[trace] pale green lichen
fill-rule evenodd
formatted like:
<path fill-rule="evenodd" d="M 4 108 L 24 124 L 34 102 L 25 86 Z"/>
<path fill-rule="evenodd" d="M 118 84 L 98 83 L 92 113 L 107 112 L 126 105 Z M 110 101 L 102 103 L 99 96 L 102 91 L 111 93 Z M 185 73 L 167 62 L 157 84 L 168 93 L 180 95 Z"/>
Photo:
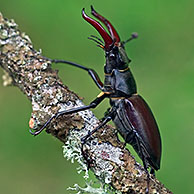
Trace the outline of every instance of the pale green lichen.
<path fill-rule="evenodd" d="M 83 188 L 78 185 L 79 184 L 74 184 L 74 187 L 73 188 L 71 187 L 68 188 L 68 190 L 76 191 L 77 193 L 75 194 L 120 194 L 122 193 L 111 188 L 109 187 L 111 186 L 109 186 L 105 184 L 105 185 L 100 183 L 100 187 L 98 188 L 92 186 L 96 183 L 93 183 L 93 181 L 89 181 L 91 182 L 86 182 L 86 186 Z"/>
<path fill-rule="evenodd" d="M 7 30 L 3 30 L 5 29 L 1 30 L 0 37 L 2 39 L 3 39 L 7 38 L 8 34 Z"/>
<path fill-rule="evenodd" d="M 75 159 L 79 164 L 80 165 L 77 169 L 77 172 L 80 174 L 82 171 L 85 172 L 84 177 L 85 179 L 89 179 L 88 168 L 86 164 L 83 160 L 83 158 L 80 145 L 82 144 L 77 142 L 80 142 L 80 136 L 79 131 L 71 131 L 71 134 L 69 135 L 65 144 L 63 147 L 63 152 L 64 156 L 67 160 L 71 160 L 72 163 L 74 163 Z"/>
<path fill-rule="evenodd" d="M 6 71 L 4 71 L 4 75 L 2 76 L 3 82 L 3 86 L 8 86 L 12 85 L 13 81 L 13 80 Z"/>
<path fill-rule="evenodd" d="M 8 19 L 6 23 L 8 27 L 13 28 L 14 28 L 18 26 L 15 22 L 14 19 L 10 19 L 9 21 Z"/>
<path fill-rule="evenodd" d="M 26 39 L 29 43 L 32 43 L 31 40 L 28 35 L 26 35 L 23 31 L 21 35 L 21 36 Z"/>

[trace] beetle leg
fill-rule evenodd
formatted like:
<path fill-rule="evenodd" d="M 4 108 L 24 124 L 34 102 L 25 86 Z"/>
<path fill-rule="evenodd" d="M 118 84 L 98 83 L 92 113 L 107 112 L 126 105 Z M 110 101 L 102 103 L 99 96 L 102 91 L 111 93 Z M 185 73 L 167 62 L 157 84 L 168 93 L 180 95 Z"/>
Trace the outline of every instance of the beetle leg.
<path fill-rule="evenodd" d="M 152 168 L 151 167 L 150 174 L 152 174 L 155 178 L 155 170 Z"/>
<path fill-rule="evenodd" d="M 36 132 L 32 132 L 30 128 L 30 133 L 35 136 L 41 133 L 50 123 L 53 119 L 57 119 L 58 117 L 63 115 L 75 113 L 86 110 L 92 108 L 94 108 L 104 100 L 107 96 L 107 94 L 103 93 L 102 95 L 98 97 L 94 100 L 88 105 L 84 106 L 71 109 L 67 110 L 61 111 L 57 113 L 48 120 L 40 129 L 35 131 Z"/>
<path fill-rule="evenodd" d="M 45 58 L 46 59 L 54 63 L 62 63 L 71 65 L 82 69 L 88 72 L 88 73 L 95 83 L 100 90 L 103 90 L 103 86 L 104 86 L 98 75 L 95 71 L 96 70 L 91 69 L 76 63 L 64 60 L 53 59 Z"/>
<path fill-rule="evenodd" d="M 93 130 L 91 132 L 89 131 L 87 135 L 81 138 L 82 145 L 86 143 L 87 139 L 92 135 L 99 129 L 101 128 L 107 123 L 111 120 L 112 120 L 112 116 L 113 112 L 112 110 L 111 112 L 101 119 L 101 123 Z"/>
<path fill-rule="evenodd" d="M 101 123 L 93 130 L 91 131 L 92 132 L 88 131 L 88 134 L 85 136 L 81 138 L 81 148 L 82 154 L 84 158 L 87 162 L 88 168 L 88 170 L 91 165 L 91 160 L 87 158 L 89 158 L 87 154 L 88 153 L 83 150 L 83 146 L 87 141 L 88 138 L 92 135 L 99 129 L 101 128 L 107 123 L 111 120 L 112 120 L 112 115 L 114 112 L 114 110 L 111 111 L 105 116 L 101 119 Z"/>
<path fill-rule="evenodd" d="M 135 138 L 137 143 L 138 149 L 139 150 L 142 157 L 143 164 L 145 171 L 147 175 L 147 185 L 146 192 L 144 193 L 149 194 L 149 187 L 150 179 L 150 175 L 148 171 L 148 166 L 146 161 L 145 156 L 142 149 L 141 144 L 138 137 L 137 133 L 135 132 L 136 133 Z"/>

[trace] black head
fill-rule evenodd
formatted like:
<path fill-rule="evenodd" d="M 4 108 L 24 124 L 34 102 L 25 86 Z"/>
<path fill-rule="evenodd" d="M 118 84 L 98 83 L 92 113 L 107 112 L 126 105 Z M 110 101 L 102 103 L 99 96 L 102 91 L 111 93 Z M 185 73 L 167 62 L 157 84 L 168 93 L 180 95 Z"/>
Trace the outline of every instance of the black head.
<path fill-rule="evenodd" d="M 113 69 L 118 69 L 120 70 L 125 69 L 128 67 L 128 63 L 131 61 L 128 57 L 125 50 L 124 45 L 127 42 L 132 39 L 137 38 L 137 36 L 136 34 L 132 34 L 131 38 L 128 40 L 124 42 L 121 42 L 118 34 L 115 29 L 109 21 L 105 18 L 99 14 L 94 10 L 93 6 L 91 6 L 91 12 L 93 16 L 94 16 L 102 22 L 107 28 L 110 34 L 110 36 L 101 25 L 101 24 L 86 15 L 84 9 L 82 10 L 82 14 L 83 18 L 93 26 L 100 34 L 104 41 L 104 45 L 100 44 L 99 45 L 100 47 L 104 49 L 105 53 L 106 61 L 105 69 L 105 73 L 111 73 Z"/>

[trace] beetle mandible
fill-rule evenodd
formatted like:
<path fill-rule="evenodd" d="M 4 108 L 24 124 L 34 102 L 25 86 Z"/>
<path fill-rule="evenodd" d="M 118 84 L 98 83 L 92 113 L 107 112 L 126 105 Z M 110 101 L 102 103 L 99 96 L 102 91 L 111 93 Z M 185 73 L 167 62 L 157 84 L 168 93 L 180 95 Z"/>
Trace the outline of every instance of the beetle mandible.
<path fill-rule="evenodd" d="M 41 133 L 53 119 L 65 114 L 70 114 L 96 107 L 98 105 L 106 98 L 109 98 L 111 107 L 106 115 L 102 119 L 98 127 L 81 139 L 83 144 L 84 144 L 91 135 L 108 122 L 112 120 L 125 141 L 127 143 L 131 144 L 143 162 L 144 167 L 148 176 L 148 189 L 149 187 L 149 174 L 147 170 L 150 166 L 152 174 L 156 170 L 160 169 L 161 151 L 161 140 L 158 127 L 150 108 L 141 96 L 137 94 L 136 84 L 133 76 L 129 68 L 130 59 L 128 57 L 125 51 L 124 44 L 138 36 L 136 34 L 132 34 L 131 38 L 126 41 L 122 42 L 116 30 L 108 20 L 96 12 L 91 5 L 91 11 L 92 15 L 102 22 L 107 28 L 110 34 L 108 34 L 99 22 L 87 16 L 83 8 L 82 13 L 83 18 L 97 30 L 103 39 L 104 43 L 98 38 L 94 36 L 88 37 L 97 43 L 105 52 L 106 64 L 105 62 L 104 70 L 105 78 L 103 84 L 98 75 L 94 70 L 75 63 L 63 60 L 50 60 L 55 63 L 64 63 L 72 65 L 87 71 L 95 83 L 102 92 L 89 105 L 59 112 L 48 120 L 40 129 L 30 133 L 34 135 Z"/>

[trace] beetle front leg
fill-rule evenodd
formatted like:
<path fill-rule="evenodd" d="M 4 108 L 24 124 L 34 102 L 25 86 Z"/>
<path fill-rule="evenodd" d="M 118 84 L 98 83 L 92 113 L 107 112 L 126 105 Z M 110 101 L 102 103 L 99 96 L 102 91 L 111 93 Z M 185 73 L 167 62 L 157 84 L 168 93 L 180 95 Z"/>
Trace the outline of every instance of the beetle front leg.
<path fill-rule="evenodd" d="M 79 68 L 84 70 L 88 72 L 89 75 L 95 83 L 100 90 L 102 91 L 104 86 L 98 75 L 95 71 L 96 70 L 91 69 L 79 64 L 72 62 L 64 60 L 54 59 L 44 58 L 54 63 L 59 63 L 68 64 Z"/>
<path fill-rule="evenodd" d="M 61 111 L 57 113 L 48 120 L 40 129 L 35 131 L 36 132 L 32 132 L 31 129 L 29 130 L 31 134 L 35 136 L 39 134 L 50 124 L 53 119 L 57 119 L 60 116 L 67 114 L 71 114 L 86 110 L 91 109 L 89 108 L 94 108 L 104 100 L 107 96 L 108 95 L 104 93 L 98 97 L 94 100 L 88 105 L 84 106 L 71 109 L 67 110 Z"/>

